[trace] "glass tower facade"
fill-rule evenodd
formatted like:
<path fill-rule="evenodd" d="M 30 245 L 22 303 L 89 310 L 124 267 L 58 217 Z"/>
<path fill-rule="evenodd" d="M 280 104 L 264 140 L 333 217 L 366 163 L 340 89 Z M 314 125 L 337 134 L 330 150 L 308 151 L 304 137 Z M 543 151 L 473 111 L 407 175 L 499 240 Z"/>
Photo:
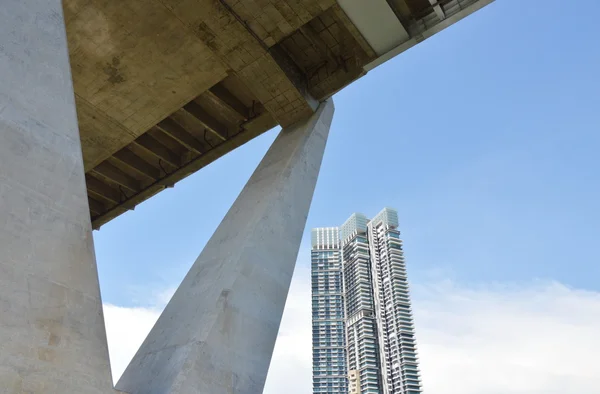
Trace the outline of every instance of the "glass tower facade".
<path fill-rule="evenodd" d="M 342 272 L 341 257 L 338 228 L 321 228 L 312 230 L 311 239 L 312 246 L 311 255 L 312 312 L 313 360 L 313 393 L 318 394 L 347 393 L 344 320 L 343 305 Z"/>
<path fill-rule="evenodd" d="M 380 393 L 381 382 L 380 371 L 374 296 L 372 285 L 373 278 L 371 270 L 367 232 L 368 219 L 363 214 L 354 214 L 341 226 L 342 266 L 344 285 L 345 324 L 347 340 L 347 354 L 348 364 L 349 380 L 349 393 Z"/>
<path fill-rule="evenodd" d="M 312 230 L 313 358 L 313 393 L 388 394 L 421 394 L 421 386 L 406 269 L 398 225 L 398 216 L 396 210 L 385 208 L 371 220 L 361 214 L 355 213 L 339 228 L 320 228 Z"/>

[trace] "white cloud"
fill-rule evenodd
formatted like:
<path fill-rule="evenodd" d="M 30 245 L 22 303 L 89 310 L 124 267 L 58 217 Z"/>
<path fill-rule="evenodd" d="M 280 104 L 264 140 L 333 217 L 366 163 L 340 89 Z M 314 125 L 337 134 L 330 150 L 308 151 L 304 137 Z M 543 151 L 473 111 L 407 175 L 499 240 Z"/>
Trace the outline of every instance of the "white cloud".
<path fill-rule="evenodd" d="M 115 385 L 118 380 L 148 334 L 177 288 L 168 288 L 161 290 L 151 290 L 147 301 L 148 307 L 124 307 L 108 304 L 103 305 L 106 329 L 113 378 Z M 133 294 L 136 300 L 144 292 L 140 289 L 136 289 Z"/>
<path fill-rule="evenodd" d="M 113 380 L 115 384 L 118 380 L 158 318 L 161 312 L 162 308 L 128 308 L 105 304 L 104 307 L 104 313 L 109 350 Z"/>
<path fill-rule="evenodd" d="M 571 289 L 556 283 L 537 283 L 522 287 L 497 285 L 486 288 L 466 288 L 447 283 L 414 287 L 416 325 L 425 390 L 433 394 L 513 394 L 521 393 L 536 394 L 567 393 L 587 394 L 597 393 L 600 384 L 596 357 L 600 350 L 600 293 Z"/>
<path fill-rule="evenodd" d="M 562 394 L 566 393 L 587 394 L 597 393 L 600 381 L 596 359 L 600 349 L 600 293 L 571 289 L 556 283 L 534 283 L 518 286 L 465 287 L 448 282 L 412 286 L 418 343 L 424 386 L 426 394 Z M 309 271 L 305 268 L 298 268 L 293 281 L 265 389 L 265 394 L 311 394 L 311 340 Z M 161 308 L 122 308 L 106 304 L 105 315 L 114 376 L 119 376 L 158 317 Z"/>

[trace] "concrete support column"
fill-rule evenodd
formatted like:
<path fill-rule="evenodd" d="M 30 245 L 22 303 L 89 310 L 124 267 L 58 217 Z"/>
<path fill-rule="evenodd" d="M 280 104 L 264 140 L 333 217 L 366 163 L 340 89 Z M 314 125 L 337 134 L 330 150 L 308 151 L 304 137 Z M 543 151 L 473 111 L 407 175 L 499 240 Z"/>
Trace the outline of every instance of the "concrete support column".
<path fill-rule="evenodd" d="M 105 394 L 113 391 L 112 387 L 83 168 L 61 0 L 2 0 L 0 7 L 0 393 L 63 394 Z"/>
<path fill-rule="evenodd" d="M 318 175 L 334 109 L 332 100 L 320 105 L 316 113 L 306 121 L 283 129 L 185 278 L 118 383 L 117 388 L 130 394 L 257 394 L 262 393 L 310 205 Z"/>

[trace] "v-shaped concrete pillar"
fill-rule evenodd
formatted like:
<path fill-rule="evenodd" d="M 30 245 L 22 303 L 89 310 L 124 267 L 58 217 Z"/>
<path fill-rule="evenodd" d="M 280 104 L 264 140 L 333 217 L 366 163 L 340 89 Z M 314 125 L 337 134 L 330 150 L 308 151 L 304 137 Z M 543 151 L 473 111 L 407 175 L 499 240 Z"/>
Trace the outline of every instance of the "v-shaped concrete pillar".
<path fill-rule="evenodd" d="M 117 389 L 133 394 L 257 394 L 262 393 L 300 244 L 321 163 L 334 110 L 332 100 L 321 104 L 316 113 L 306 121 L 283 129 L 185 278 L 118 383 Z"/>

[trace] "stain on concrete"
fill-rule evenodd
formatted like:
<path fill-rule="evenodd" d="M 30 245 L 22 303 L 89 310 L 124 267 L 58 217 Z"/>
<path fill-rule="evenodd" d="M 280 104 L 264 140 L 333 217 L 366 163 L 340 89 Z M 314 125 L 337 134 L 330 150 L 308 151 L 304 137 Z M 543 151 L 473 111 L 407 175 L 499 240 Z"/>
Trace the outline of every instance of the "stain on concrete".
<path fill-rule="evenodd" d="M 61 337 L 52 333 L 51 333 L 49 338 L 48 345 L 51 346 L 57 346 L 59 343 L 60 345 Z"/>
<path fill-rule="evenodd" d="M 230 307 L 229 298 L 231 290 L 229 289 L 223 289 L 219 298 L 219 303 L 222 307 L 222 312 L 219 319 L 221 323 L 221 327 L 220 332 L 222 336 L 228 340 L 232 339 L 233 330 L 234 326 L 234 310 Z"/>
<path fill-rule="evenodd" d="M 111 64 L 107 62 L 103 70 L 106 75 L 108 75 L 108 81 L 114 85 L 121 83 L 125 81 L 125 79 L 121 73 L 119 68 L 120 64 L 120 57 L 113 57 Z"/>
<path fill-rule="evenodd" d="M 216 36 L 209 27 L 206 23 L 202 22 L 197 26 L 196 33 L 199 38 L 207 45 L 207 47 L 214 51 L 218 52 L 219 48 L 217 44 L 217 40 Z"/>
<path fill-rule="evenodd" d="M 43 361 L 50 362 L 54 361 L 56 357 L 55 351 L 53 349 L 43 348 L 39 348 L 38 351 L 38 356 L 39 360 Z"/>
<path fill-rule="evenodd" d="M 220 299 L 219 301 L 224 304 L 223 305 L 225 308 L 227 305 L 227 303 L 230 292 L 230 289 L 223 289 L 221 293 Z"/>

